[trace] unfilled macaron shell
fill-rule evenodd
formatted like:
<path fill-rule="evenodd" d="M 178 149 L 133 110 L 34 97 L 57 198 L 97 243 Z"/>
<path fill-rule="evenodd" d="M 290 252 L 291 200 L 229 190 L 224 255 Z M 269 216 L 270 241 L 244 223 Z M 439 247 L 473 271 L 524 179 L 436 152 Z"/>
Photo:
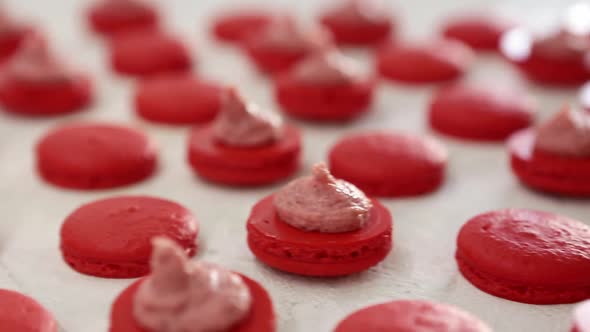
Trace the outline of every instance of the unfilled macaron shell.
<path fill-rule="evenodd" d="M 111 67 L 118 73 L 125 75 L 144 77 L 170 73 L 182 73 L 190 71 L 193 65 L 193 61 L 188 49 L 181 41 L 174 37 L 165 33 L 147 30 L 142 30 L 122 33 L 113 38 L 110 44 L 110 55 Z"/>
<path fill-rule="evenodd" d="M 536 106 L 534 100 L 524 92 L 514 89 L 480 86 L 464 84 L 454 84 L 440 89 L 434 95 L 430 105 L 429 120 L 431 127 L 441 133 L 448 135 L 466 139 L 488 141 L 502 141 L 514 132 L 527 127 L 531 125 Z"/>
<path fill-rule="evenodd" d="M 47 311 L 44 307 L 32 298 L 11 290 L 0 289 L 0 331 L 7 332 L 57 332 L 58 325 L 51 313 Z"/>
<path fill-rule="evenodd" d="M 222 87 L 214 83 L 202 81 L 189 74 L 170 74 L 146 79 L 139 83 L 135 96 L 135 110 L 137 114 L 146 120 L 159 123 L 180 125 L 185 124 L 196 124 L 209 122 L 215 118 L 221 107 Z"/>
<path fill-rule="evenodd" d="M 491 332 L 490 328 L 480 320 L 463 310 L 447 305 L 418 300 L 399 300 L 371 306 L 354 312 L 338 324 L 334 332 L 411 332 L 419 331 L 424 332 Z"/>
<path fill-rule="evenodd" d="M 474 57 L 473 51 L 466 45 L 459 41 L 455 40 L 440 39 L 416 44 L 402 43 L 392 43 L 381 48 L 377 53 L 377 69 L 381 76 L 387 79 L 408 83 L 420 84 L 449 81 L 460 77 L 469 69 L 473 61 Z"/>
<path fill-rule="evenodd" d="M 135 4 L 129 8 L 124 5 L 118 7 L 113 5 L 115 1 L 94 0 L 97 2 L 88 9 L 88 22 L 91 28 L 96 32 L 105 35 L 113 35 L 127 30 L 156 28 L 159 20 L 159 16 L 155 8 L 152 7 L 142 0 L 130 1 Z"/>
<path fill-rule="evenodd" d="M 513 22 L 497 16 L 482 14 L 468 14 L 451 18 L 442 27 L 441 32 L 444 37 L 460 40 L 471 47 L 477 50 L 487 50 L 489 51 L 498 50 L 499 45 L 502 34 L 515 26 Z"/>
<path fill-rule="evenodd" d="M 152 247 L 151 239 L 157 236 L 165 236 L 177 242 L 189 256 L 194 255 L 197 247 L 196 240 L 199 229 L 199 224 L 191 212 L 179 204 L 162 199 L 145 196 L 120 196 L 88 203 L 78 208 L 66 218 L 61 228 L 60 235 L 61 242 L 60 247 L 65 261 L 73 268 L 79 272 L 100 277 L 113 278 L 130 278 L 146 275 L 149 271 L 149 263 Z"/>
<path fill-rule="evenodd" d="M 256 10 L 250 9 L 239 11 L 239 10 L 221 14 L 219 17 L 214 18 L 211 29 L 212 33 L 217 39 L 228 42 L 241 42 L 247 37 L 256 33 L 271 23 L 275 16 L 274 14 L 261 10 Z"/>
<path fill-rule="evenodd" d="M 461 228 L 457 240 L 456 260 L 463 276 L 475 286 L 487 293 L 513 301 L 535 304 L 559 304 L 576 302 L 590 298 L 590 227 L 578 221 L 551 213 L 525 209 L 506 209 L 481 214 L 471 219 Z"/>
<path fill-rule="evenodd" d="M 138 182 L 150 176 L 155 170 L 157 166 L 157 154 L 155 143 L 142 133 L 134 129 L 116 125 L 97 123 L 70 125 L 52 130 L 39 141 L 36 149 L 37 169 L 42 178 L 50 183 L 61 187 L 75 189 L 100 189 L 117 187 Z"/>
<path fill-rule="evenodd" d="M 443 183 L 447 160 L 447 153 L 445 148 L 433 138 L 422 137 L 405 134 L 384 132 L 369 132 L 347 136 L 336 143 L 331 149 L 328 156 L 330 169 L 335 177 L 349 181 L 371 196 L 411 196 L 425 194 L 436 189 Z"/>

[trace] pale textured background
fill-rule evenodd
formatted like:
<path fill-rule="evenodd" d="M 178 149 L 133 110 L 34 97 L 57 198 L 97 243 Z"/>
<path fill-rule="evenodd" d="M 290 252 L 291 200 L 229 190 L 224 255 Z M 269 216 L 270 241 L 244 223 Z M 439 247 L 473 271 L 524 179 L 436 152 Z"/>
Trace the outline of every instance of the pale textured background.
<path fill-rule="evenodd" d="M 560 332 L 568 329 L 571 306 L 535 306 L 510 302 L 482 293 L 464 280 L 457 271 L 453 257 L 455 236 L 462 223 L 472 216 L 486 210 L 508 207 L 525 207 L 549 210 L 590 222 L 590 207 L 587 202 L 549 197 L 530 192 L 519 186 L 509 171 L 504 146 L 469 144 L 441 138 L 451 152 L 447 183 L 439 192 L 422 198 L 384 201 L 395 217 L 395 244 L 393 253 L 379 266 L 365 273 L 345 278 L 323 280 L 298 277 L 273 271 L 256 262 L 246 247 L 244 223 L 252 204 L 275 189 L 235 190 L 208 185 L 194 178 L 184 159 L 187 129 L 150 125 L 135 117 L 130 109 L 131 81 L 119 79 L 108 72 L 101 42 L 86 32 L 80 12 L 87 2 L 75 0 L 14 0 L 5 2 L 17 13 L 38 21 L 48 31 L 60 52 L 93 73 L 97 79 L 98 101 L 91 111 L 63 118 L 47 119 L 24 119 L 0 113 L 0 287 L 19 290 L 36 298 L 56 315 L 63 332 L 103 332 L 107 330 L 110 302 L 132 280 L 106 280 L 77 274 L 62 262 L 58 248 L 58 231 L 63 218 L 80 204 L 115 194 L 151 194 L 178 201 L 193 210 L 202 223 L 200 258 L 219 263 L 258 279 L 273 296 L 279 319 L 279 332 L 328 331 L 345 315 L 363 306 L 393 299 L 422 298 L 455 304 L 477 315 L 500 332 Z M 118 121 L 143 128 L 161 144 L 162 167 L 157 176 L 142 184 L 114 191 L 88 192 L 63 191 L 43 184 L 33 171 L 33 147 L 39 136 L 56 124 L 83 119 L 96 119 Z M 202 75 L 238 85 L 245 93 L 263 105 L 274 108 L 269 82 L 255 72 L 235 50 L 212 42 L 206 32 L 210 14 L 231 1 L 210 0 L 162 0 L 170 28 L 180 33 L 198 55 Z M 431 88 L 383 84 L 379 89 L 372 113 L 353 124 L 342 126 L 305 125 L 305 170 L 314 162 L 323 160 L 328 147 L 343 134 L 369 128 L 388 128 L 418 133 L 428 133 L 424 115 Z M 472 1 L 403 0 L 398 3 L 404 36 L 424 38 L 433 33 L 441 18 L 460 9 L 497 9 L 536 26 L 549 23 L 570 0 Z M 519 79 L 510 68 L 496 58 L 488 56 L 480 59 L 468 79 L 499 85 Z M 552 113 L 566 100 L 574 100 L 575 90 L 556 90 L 530 87 L 539 98 L 541 113 Z M 304 20 L 310 21 L 322 1 L 306 0 L 258 1 L 273 6 L 288 5 Z M 355 52 L 354 56 L 367 60 L 366 54 Z"/>

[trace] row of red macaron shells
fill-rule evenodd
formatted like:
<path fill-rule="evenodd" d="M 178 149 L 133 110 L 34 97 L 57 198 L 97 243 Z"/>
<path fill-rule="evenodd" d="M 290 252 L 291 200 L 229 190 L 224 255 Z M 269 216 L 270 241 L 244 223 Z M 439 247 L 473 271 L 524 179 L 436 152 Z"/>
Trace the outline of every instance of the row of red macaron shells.
<path fill-rule="evenodd" d="M 578 221 L 550 213 L 523 209 L 509 209 L 484 213 L 469 220 L 461 229 L 457 238 L 456 262 L 462 275 L 475 286 L 487 293 L 514 301 L 537 304 L 555 304 L 576 302 L 590 298 L 586 279 L 590 270 L 590 261 L 584 252 L 590 249 L 590 227 Z M 67 217 L 60 232 L 60 247 L 65 261 L 77 271 L 94 276 L 123 278 L 143 276 L 149 273 L 150 242 L 155 234 L 173 239 L 189 256 L 195 253 L 199 224 L 189 210 L 171 201 L 146 196 L 122 196 L 100 200 L 83 205 Z M 324 234 L 299 230 L 289 226 L 279 218 L 274 210 L 271 194 L 255 205 L 247 221 L 248 243 L 251 250 L 260 261 L 276 269 L 295 274 L 328 277 L 361 272 L 382 261 L 392 248 L 392 218 L 385 208 L 374 199 L 370 220 L 358 231 L 336 234 Z M 347 318 L 337 327 L 336 331 L 355 331 L 352 327 L 365 326 L 369 332 L 388 327 L 394 330 L 415 327 L 415 320 L 400 320 L 393 317 L 379 317 L 390 311 L 407 311 L 407 315 L 419 317 L 427 315 L 439 323 L 429 332 L 460 332 L 452 322 L 465 324 L 475 331 L 490 331 L 485 325 L 469 315 L 455 309 L 426 302 L 398 301 L 361 310 Z M 143 331 L 134 320 L 131 310 L 134 295 L 140 280 L 125 290 L 113 304 L 111 331 Z M 274 312 L 264 289 L 254 281 L 246 279 L 256 287 L 257 295 L 264 295 L 266 312 L 262 313 L 263 331 L 274 331 Z M 383 242 L 381 227 L 389 234 Z M 246 329 L 236 328 L 235 331 L 250 331 L 251 323 Z M 106 231 L 111 236 L 99 236 Z M 361 244 L 364 249 L 354 252 Z M 378 318 L 379 324 L 370 322 Z M 560 274 L 550 273 L 559 269 Z"/>
<path fill-rule="evenodd" d="M 128 27 L 122 21 L 112 25 L 116 31 L 127 31 L 127 33 L 114 33 L 120 38 L 113 38 L 111 45 L 112 54 L 111 59 L 112 67 L 119 72 L 141 77 L 170 72 L 183 72 L 190 69 L 192 61 L 188 51 L 180 41 L 157 29 L 136 30 L 136 26 Z M 404 81 L 427 82 L 445 81 L 459 77 L 465 70 L 470 52 L 456 41 L 444 40 L 428 44 L 428 50 L 406 50 L 402 47 L 395 45 L 380 53 L 377 67 L 383 76 Z M 360 114 L 367 109 L 370 103 L 372 88 L 364 84 L 353 84 L 341 89 L 325 88 L 321 97 L 333 95 L 351 102 L 334 105 L 321 101 L 329 98 L 316 98 L 301 86 L 295 88 L 283 80 L 279 80 L 277 91 L 277 98 L 287 112 L 296 116 L 318 120 L 339 120 L 351 118 Z M 90 103 L 92 98 L 88 83 L 75 85 L 69 89 L 53 86 L 32 88 L 22 84 L 9 84 L 5 82 L 4 103 L 7 109 L 20 113 L 31 113 L 50 114 L 77 110 Z M 171 92 L 172 96 L 152 97 L 152 103 L 141 103 L 140 114 L 153 120 L 172 123 L 191 121 L 197 122 L 211 117 L 211 111 L 189 112 L 195 114 L 184 116 L 182 112 L 190 109 L 191 105 L 177 106 L 169 117 L 162 117 L 163 112 L 153 100 L 171 99 L 175 92 Z M 179 87 L 182 92 L 191 89 L 200 97 L 207 96 L 216 85 L 203 82 L 185 82 L 165 78 L 160 83 L 152 82 L 149 92 L 156 92 L 166 85 L 171 84 Z M 228 30 L 249 31 L 241 25 L 253 24 L 255 15 L 245 14 L 224 17 L 216 23 L 214 31 L 225 31 L 224 25 L 232 26 Z M 117 21 L 126 15 L 109 18 L 112 13 L 111 3 L 107 1 L 91 11 L 90 18 L 103 17 L 103 19 L 90 19 L 96 30 L 105 32 L 110 30 L 99 26 L 112 19 Z M 546 64 L 532 66 L 536 68 L 555 68 L 556 63 L 569 63 L 571 59 L 547 59 L 538 60 Z M 547 52 L 551 54 L 560 54 L 565 53 L 550 47 L 569 47 L 567 41 L 549 43 Z M 144 8 L 142 12 L 152 12 L 146 22 L 136 19 L 130 21 L 131 26 L 140 22 L 149 26 L 154 25 L 155 12 Z M 48 98 L 23 98 L 32 94 L 40 97 L 57 94 L 62 97 L 49 100 L 59 105 L 51 107 Z M 264 55 L 265 61 L 255 61 L 255 63 L 274 62 Z M 293 102 L 302 99 L 307 101 L 303 106 Z M 447 32 L 457 38 L 461 37 L 461 33 Z M 354 109 L 345 108 L 341 105 L 354 105 Z M 264 22 L 272 22 L 268 13 Z M 560 35 L 554 38 L 566 39 L 570 37 Z M 486 20 L 473 20 L 485 25 Z M 474 29 L 482 34 L 486 29 Z M 329 111 L 338 105 L 339 111 Z M 28 105 L 33 100 L 40 101 L 34 104 Z M 470 28 L 465 30 L 473 30 L 470 24 L 465 25 Z M 565 70 L 552 70 L 556 72 L 565 72 Z M 236 30 L 235 24 L 242 28 Z M 217 33 L 223 37 L 225 33 Z M 456 31 L 450 28 L 446 31 Z"/>

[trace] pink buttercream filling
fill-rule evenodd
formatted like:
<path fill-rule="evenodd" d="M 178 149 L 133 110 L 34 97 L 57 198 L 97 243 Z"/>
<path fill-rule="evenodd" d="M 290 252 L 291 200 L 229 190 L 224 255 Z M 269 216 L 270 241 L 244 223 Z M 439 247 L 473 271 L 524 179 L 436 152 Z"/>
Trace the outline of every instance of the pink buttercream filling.
<path fill-rule="evenodd" d="M 586 301 L 578 305 L 577 305 L 574 311 L 574 325 L 578 332 L 590 332 L 590 301 Z"/>
<path fill-rule="evenodd" d="M 348 0 L 341 6 L 332 10 L 330 14 L 338 17 L 338 19 L 348 22 L 351 24 L 380 23 L 388 21 L 390 12 L 385 6 L 384 1 L 380 0 Z"/>
<path fill-rule="evenodd" d="M 540 126 L 537 130 L 537 135 L 535 144 L 535 148 L 541 151 L 549 152 L 567 157 L 572 157 L 581 158 L 590 157 L 590 115 L 584 112 L 573 109 L 566 105 L 562 110 L 551 119 Z"/>
<path fill-rule="evenodd" d="M 216 140 L 225 145 L 239 147 L 256 147 L 270 144 L 280 139 L 283 133 L 283 127 L 281 118 L 276 114 L 264 111 L 255 104 L 245 102 L 233 87 L 227 91 L 224 97 L 222 109 L 215 121 L 213 125 L 213 133 Z"/>
<path fill-rule="evenodd" d="M 279 18 L 272 21 L 270 25 L 264 29 L 263 33 L 255 36 L 257 44 L 261 47 L 281 49 L 294 52 L 309 51 L 320 49 L 326 49 L 332 45 L 331 36 L 327 31 L 319 27 L 313 29 L 305 30 L 300 29 L 293 21 L 285 18 Z"/>
<path fill-rule="evenodd" d="M 31 82 L 62 82 L 71 80 L 73 76 L 70 68 L 63 63 L 49 51 L 48 47 L 44 39 L 38 36 L 30 36 L 23 44 L 4 69 L 3 74 L 6 78 Z"/>
<path fill-rule="evenodd" d="M 294 180 L 275 194 L 274 199 L 274 206 L 279 217 L 286 223 L 296 228 L 306 231 L 316 231 L 324 233 L 337 233 L 354 231 L 362 228 L 369 218 L 372 203 L 361 190 L 350 183 L 343 180 L 335 179 L 324 164 L 318 164 L 313 167 L 312 175 Z"/>
<path fill-rule="evenodd" d="M 133 305 L 134 316 L 138 323 L 152 332 L 221 332 L 226 331 L 246 317 L 250 310 L 252 299 L 248 288 L 240 276 L 215 265 L 202 262 L 191 262 L 177 244 L 166 238 L 157 238 L 153 240 L 154 247 L 151 260 L 151 273 L 141 285 L 136 294 Z"/>
<path fill-rule="evenodd" d="M 292 76 L 295 80 L 308 84 L 331 85 L 350 84 L 363 79 L 361 71 L 357 64 L 351 59 L 334 50 L 319 50 L 308 57 L 295 67 Z"/>

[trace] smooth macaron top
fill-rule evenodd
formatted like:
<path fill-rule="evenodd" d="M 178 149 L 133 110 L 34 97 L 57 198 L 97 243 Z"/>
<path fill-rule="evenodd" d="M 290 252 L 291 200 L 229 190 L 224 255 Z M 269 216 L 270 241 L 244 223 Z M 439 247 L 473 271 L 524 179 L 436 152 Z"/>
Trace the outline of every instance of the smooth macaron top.
<path fill-rule="evenodd" d="M 390 43 L 382 47 L 377 53 L 377 63 L 378 69 L 381 75 L 389 79 L 396 80 L 408 83 L 431 83 L 452 80 L 457 78 L 466 72 L 473 62 L 474 54 L 470 47 L 460 41 L 449 39 L 437 39 L 426 42 L 418 43 Z"/>
<path fill-rule="evenodd" d="M 147 264 L 152 250 L 151 239 L 156 236 L 165 236 L 177 242 L 183 249 L 192 254 L 195 248 L 195 241 L 198 231 L 198 224 L 192 213 L 182 206 L 173 202 L 157 198 L 142 196 L 121 196 L 95 201 L 80 207 L 67 217 L 61 228 L 61 249 L 71 255 L 83 258 L 102 260 L 109 262 L 135 262 Z"/>
<path fill-rule="evenodd" d="M 52 315 L 36 301 L 29 297 L 14 291 L 4 289 L 0 289 L 0 331 L 11 332 L 57 332 L 57 324 Z"/>
<path fill-rule="evenodd" d="M 410 178 L 444 167 L 447 160 L 447 153 L 445 148 L 434 139 L 398 133 L 374 132 L 347 136 L 336 143 L 329 154 L 330 167 L 335 176 L 356 183 L 356 178 L 362 182 L 379 182 L 390 177 L 401 178 L 406 177 Z"/>
<path fill-rule="evenodd" d="M 481 214 L 471 219 L 462 227 L 457 240 L 457 256 L 479 272 L 516 283 L 520 282 L 528 285 L 557 286 L 565 284 L 588 287 L 590 283 L 590 227 L 578 221 L 546 212 L 524 209 L 505 209 Z"/>
<path fill-rule="evenodd" d="M 442 28 L 442 34 L 447 38 L 453 38 L 463 42 L 475 49 L 482 50 L 496 50 L 499 45 L 500 39 L 503 33 L 515 26 L 515 24 L 509 20 L 499 17 L 482 13 L 473 13 L 451 18 L 446 22 Z"/>
<path fill-rule="evenodd" d="M 220 109 L 223 89 L 220 85 L 200 80 L 190 74 L 182 73 L 180 74 L 160 75 L 142 80 L 138 85 L 135 97 L 136 112 L 145 119 L 155 122 L 170 124 L 184 124 L 205 123 L 214 119 Z"/>
<path fill-rule="evenodd" d="M 117 125 L 98 123 L 89 123 L 85 124 L 70 125 L 53 130 L 41 139 L 37 146 L 38 167 L 49 177 L 70 177 L 74 183 L 76 178 L 93 185 L 89 182 L 95 181 L 98 187 L 102 186 L 99 182 L 105 178 L 113 178 L 113 185 L 126 182 L 127 179 L 136 179 L 135 173 L 153 169 L 157 159 L 155 144 L 145 135 L 137 130 Z M 82 184 L 72 183 L 68 184 L 75 187 Z"/>
<path fill-rule="evenodd" d="M 450 135 L 467 138 L 486 140 L 503 140 L 515 131 L 531 125 L 535 111 L 535 101 L 526 93 L 519 90 L 458 83 L 443 87 L 433 97 L 430 107 L 430 121 L 432 126 L 439 131 Z"/>
<path fill-rule="evenodd" d="M 389 302 L 368 307 L 355 312 L 339 323 L 333 332 L 411 332 L 489 332 L 492 330 L 478 319 L 467 313 L 457 308 L 446 305 L 417 300 L 401 300 Z"/>

